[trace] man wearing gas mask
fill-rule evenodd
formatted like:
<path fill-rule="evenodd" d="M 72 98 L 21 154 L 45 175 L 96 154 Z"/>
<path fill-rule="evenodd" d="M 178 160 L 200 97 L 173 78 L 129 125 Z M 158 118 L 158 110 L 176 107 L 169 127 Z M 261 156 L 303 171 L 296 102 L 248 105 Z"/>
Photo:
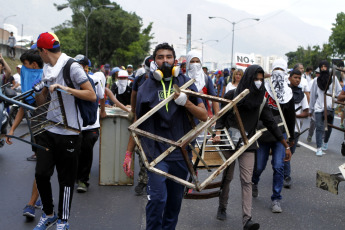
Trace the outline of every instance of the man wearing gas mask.
<path fill-rule="evenodd" d="M 176 84 L 180 87 L 191 79 L 179 73 L 179 69 L 174 64 L 176 57 L 174 49 L 167 43 L 158 44 L 153 53 L 154 62 L 151 63 L 151 72 L 149 77 L 138 90 L 136 112 L 138 119 L 144 115 L 163 100 L 171 95 L 174 91 L 172 85 Z M 207 121 L 207 112 L 201 98 L 189 97 L 184 93 L 176 93 L 174 96 L 174 101 L 171 101 L 151 116 L 139 126 L 139 128 L 150 133 L 161 136 L 168 139 L 176 141 L 193 128 L 188 118 L 187 111 L 195 118 L 203 121 Z M 148 201 L 146 208 L 146 229 L 175 229 L 176 227 L 183 197 L 184 186 L 155 173 L 148 171 L 148 183 L 147 187 Z M 186 179 L 188 174 L 188 170 L 180 149 L 176 149 L 154 167 L 182 179 Z M 149 163 L 171 146 L 142 136 L 141 141 L 144 150 Z M 194 84 L 189 87 L 189 89 L 196 92 L 198 91 Z M 191 150 L 187 148 L 190 159 L 192 157 Z"/>

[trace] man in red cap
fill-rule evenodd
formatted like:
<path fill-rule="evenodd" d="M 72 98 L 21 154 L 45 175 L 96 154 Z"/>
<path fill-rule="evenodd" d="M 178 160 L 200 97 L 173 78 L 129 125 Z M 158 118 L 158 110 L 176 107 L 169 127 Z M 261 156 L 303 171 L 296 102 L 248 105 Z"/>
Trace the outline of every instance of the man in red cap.
<path fill-rule="evenodd" d="M 59 126 L 52 126 L 46 128 L 45 134 L 39 139 L 38 144 L 47 147 L 48 151 L 37 149 L 37 160 L 35 176 L 38 188 L 43 205 L 43 215 L 34 230 L 43 230 L 48 228 L 57 222 L 57 229 L 62 230 L 69 229 L 69 225 L 67 221 L 70 213 L 73 191 L 77 173 L 77 163 L 81 140 L 78 132 L 67 130 Z M 55 34 L 46 32 L 39 35 L 36 46 L 44 63 L 42 81 L 33 86 L 36 92 L 36 100 L 38 105 L 45 103 L 49 93 L 51 98 L 46 119 L 59 123 L 64 121 L 60 109 L 60 105 L 57 99 L 57 89 L 62 89 L 68 93 L 62 93 L 62 98 L 66 115 L 67 122 L 70 127 L 80 130 L 83 123 L 79 109 L 75 103 L 75 98 L 90 101 L 96 101 L 96 95 L 82 67 L 76 62 L 70 66 L 70 78 L 75 88 L 68 87 L 64 79 L 62 71 L 70 57 L 60 51 L 60 42 Z M 55 166 L 58 176 L 59 188 L 58 216 L 54 211 L 50 179 L 54 171 Z"/>

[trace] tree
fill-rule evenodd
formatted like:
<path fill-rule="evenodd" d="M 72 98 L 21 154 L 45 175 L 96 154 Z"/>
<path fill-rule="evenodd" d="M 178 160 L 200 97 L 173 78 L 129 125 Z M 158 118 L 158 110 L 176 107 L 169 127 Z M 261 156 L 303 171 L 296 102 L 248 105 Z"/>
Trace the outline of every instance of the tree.
<path fill-rule="evenodd" d="M 107 0 L 69 0 L 64 6 L 69 6 L 73 11 L 71 27 L 60 25 L 55 32 L 65 35 L 60 39 L 62 44 L 68 40 L 75 39 L 78 44 L 68 48 L 71 50 L 78 50 L 81 54 L 85 53 L 85 40 L 86 32 L 85 25 L 86 21 L 84 16 L 90 16 L 88 19 L 88 55 L 90 60 L 95 64 L 99 64 L 109 63 L 116 66 L 125 65 L 129 63 L 136 65 L 140 64 L 149 53 L 150 47 L 150 40 L 154 37 L 151 33 L 152 27 L 152 22 L 145 28 L 143 28 L 142 19 L 134 13 L 129 13 L 125 11 L 118 5 Z M 105 5 L 113 5 L 114 8 L 101 7 Z"/>
<path fill-rule="evenodd" d="M 71 22 L 67 21 L 62 24 L 53 28 L 53 30 L 56 34 L 61 42 L 61 46 L 62 50 L 70 56 L 73 57 L 77 55 L 78 54 L 84 53 L 85 50 L 83 44 L 84 40 L 83 42 L 84 37 L 79 36 L 75 33 L 75 29 L 73 28 Z"/>
<path fill-rule="evenodd" d="M 291 68 L 298 63 L 302 63 L 305 67 L 310 66 L 314 69 L 318 67 L 320 61 L 322 60 L 326 60 L 330 61 L 330 57 L 332 56 L 332 50 L 330 45 L 328 44 L 323 44 L 322 48 L 318 45 L 312 47 L 308 46 L 306 49 L 300 46 L 298 47 L 296 51 L 293 51 L 285 54 L 288 58 L 288 64 L 289 68 Z"/>
<path fill-rule="evenodd" d="M 332 33 L 329 39 L 329 42 L 334 51 L 338 56 L 343 57 L 345 56 L 345 13 L 343 12 L 339 13 L 338 12 L 336 19 L 336 23 L 333 23 Z"/>

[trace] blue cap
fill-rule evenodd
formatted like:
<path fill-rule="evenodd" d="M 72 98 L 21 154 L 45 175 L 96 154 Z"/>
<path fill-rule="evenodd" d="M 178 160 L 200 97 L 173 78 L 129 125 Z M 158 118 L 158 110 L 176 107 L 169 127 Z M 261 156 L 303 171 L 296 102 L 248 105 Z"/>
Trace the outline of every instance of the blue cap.
<path fill-rule="evenodd" d="M 37 47 L 37 43 L 36 43 L 32 45 L 30 49 L 36 49 Z"/>
<path fill-rule="evenodd" d="M 120 69 L 119 67 L 115 67 L 111 70 L 110 75 L 112 75 L 117 72 L 121 70 Z"/>

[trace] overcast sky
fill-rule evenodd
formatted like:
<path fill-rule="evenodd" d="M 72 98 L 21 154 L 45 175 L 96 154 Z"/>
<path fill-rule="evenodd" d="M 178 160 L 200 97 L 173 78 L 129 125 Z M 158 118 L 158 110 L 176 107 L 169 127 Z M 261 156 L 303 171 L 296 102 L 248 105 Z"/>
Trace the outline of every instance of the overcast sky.
<path fill-rule="evenodd" d="M 186 33 L 186 14 L 191 13 L 193 22 L 192 40 L 202 37 L 205 41 L 209 39 L 215 39 L 220 40 L 219 44 L 206 44 L 211 47 L 207 50 L 217 49 L 230 51 L 231 35 L 231 24 L 220 20 L 209 20 L 207 16 L 214 16 L 223 17 L 236 22 L 244 18 L 251 17 L 256 17 L 260 18 L 260 22 L 241 22 L 241 24 L 236 26 L 236 31 L 235 44 L 235 48 L 242 49 L 238 52 L 249 52 L 241 47 L 246 47 L 245 39 L 249 32 L 261 30 L 272 25 L 279 18 L 294 16 L 306 23 L 315 26 L 315 30 L 322 31 L 320 35 L 320 40 L 307 41 L 290 41 L 285 42 L 293 42 L 287 49 L 292 49 L 297 48 L 297 44 L 304 46 L 317 44 L 321 45 L 326 42 L 331 32 L 332 23 L 335 22 L 336 14 L 345 9 L 345 0 L 331 0 L 327 1 L 315 0 L 267 0 L 263 1 L 253 0 L 173 0 L 169 1 L 151 0 L 119 0 L 114 1 L 127 11 L 134 12 L 142 18 L 145 26 L 150 22 L 153 22 L 154 41 L 158 42 L 167 41 L 176 44 L 182 43 L 180 49 L 184 50 Z M 18 34 L 21 35 L 22 27 L 24 35 L 31 35 L 35 41 L 40 32 L 51 31 L 52 28 L 71 18 L 71 10 L 67 8 L 61 11 L 57 11 L 52 3 L 62 4 L 68 2 L 65 0 L 0 0 L 1 7 L 0 14 L 0 21 L 2 27 L 6 17 L 6 24 L 14 25 L 18 30 Z M 284 25 L 290 34 L 294 32 L 293 26 L 299 27 L 296 25 L 289 25 Z M 207 53 L 208 56 L 220 56 L 216 51 Z M 285 50 L 276 49 L 277 56 L 287 51 Z M 223 28 L 221 34 L 215 30 L 215 27 Z M 201 27 L 193 26 L 199 21 L 203 23 Z M 260 52 L 267 56 L 261 49 L 253 52 Z M 227 43 L 227 46 L 222 47 L 222 43 Z M 13 17 L 7 17 L 11 15 L 17 15 Z M 202 15 L 197 14 L 202 11 Z M 199 44 L 195 44 L 201 49 Z M 268 51 L 272 54 L 272 49 Z M 248 39 L 250 43 L 254 43 Z M 179 40 L 180 37 L 184 38 Z"/>

